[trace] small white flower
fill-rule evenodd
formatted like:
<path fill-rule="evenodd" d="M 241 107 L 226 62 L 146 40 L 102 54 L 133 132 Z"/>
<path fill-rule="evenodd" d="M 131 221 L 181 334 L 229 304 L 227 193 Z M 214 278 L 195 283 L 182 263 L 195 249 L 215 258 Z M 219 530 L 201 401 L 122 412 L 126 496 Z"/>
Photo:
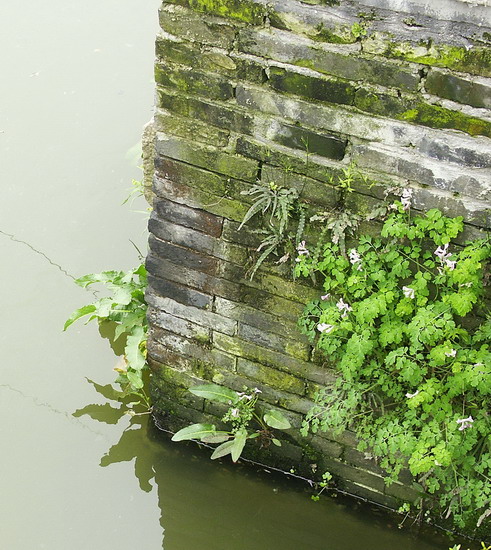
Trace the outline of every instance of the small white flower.
<path fill-rule="evenodd" d="M 317 330 L 322 333 L 324 334 L 328 334 L 329 333 L 334 329 L 334 325 L 332 325 L 325 323 L 319 323 L 317 326 Z"/>
<path fill-rule="evenodd" d="M 403 286 L 402 289 L 403 293 L 406 298 L 413 299 L 415 298 L 415 290 L 409 287 Z"/>
<path fill-rule="evenodd" d="M 263 392 L 262 391 L 256 387 L 256 388 L 253 389 L 253 391 L 255 394 L 259 394 Z"/>
<path fill-rule="evenodd" d="M 362 271 L 362 262 L 361 258 L 356 249 L 352 249 L 349 254 L 349 260 L 352 265 L 357 265 L 357 269 L 358 271 Z"/>
<path fill-rule="evenodd" d="M 304 255 L 309 255 L 309 252 L 305 245 L 306 244 L 305 241 L 303 241 L 299 243 L 297 247 L 297 251 L 299 255 L 299 256 Z"/>
<path fill-rule="evenodd" d="M 413 189 L 404 189 L 402 193 L 401 199 L 401 203 L 404 209 L 404 210 L 408 210 L 411 206 L 411 201 L 413 193 Z"/>
<path fill-rule="evenodd" d="M 449 352 L 445 352 L 445 356 L 450 357 L 455 357 L 457 352 L 456 351 L 456 350 L 452 348 Z"/>
<path fill-rule="evenodd" d="M 410 394 L 412 393 L 406 393 L 405 397 L 409 399 L 410 399 L 418 395 L 419 394 L 419 390 L 415 391 L 417 392 Z"/>
<path fill-rule="evenodd" d="M 448 253 L 448 242 L 446 245 L 440 246 L 436 249 L 434 253 L 442 262 L 446 259 L 452 255 Z"/>
<path fill-rule="evenodd" d="M 472 427 L 474 420 L 471 415 L 467 418 L 459 419 L 456 420 L 456 422 L 461 425 L 459 427 L 459 431 L 462 431 L 468 428 Z"/>
<path fill-rule="evenodd" d="M 237 392 L 237 394 L 241 400 L 245 399 L 250 400 L 252 399 L 252 395 L 249 395 L 243 392 Z"/>
<path fill-rule="evenodd" d="M 457 261 L 453 261 L 446 259 L 444 261 L 446 266 L 451 270 L 454 270 L 456 266 Z"/>
<path fill-rule="evenodd" d="M 328 294 L 321 296 L 321 300 L 328 300 L 330 298 L 330 294 L 328 292 Z"/>
<path fill-rule="evenodd" d="M 230 414 L 231 416 L 236 418 L 239 417 L 240 413 L 239 409 L 237 408 L 233 408 L 235 409 L 231 409 Z"/>
<path fill-rule="evenodd" d="M 345 318 L 352 309 L 348 304 L 344 302 L 342 298 L 336 303 L 336 307 L 342 312 L 341 318 Z"/>

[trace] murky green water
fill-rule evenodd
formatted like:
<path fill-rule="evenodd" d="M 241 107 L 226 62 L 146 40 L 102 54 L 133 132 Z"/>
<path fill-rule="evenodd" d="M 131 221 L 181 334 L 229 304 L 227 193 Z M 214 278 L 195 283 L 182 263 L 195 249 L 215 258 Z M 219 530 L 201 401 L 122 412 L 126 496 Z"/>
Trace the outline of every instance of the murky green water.
<path fill-rule="evenodd" d="M 134 267 L 138 258 L 130 239 L 145 250 L 144 217 L 120 205 L 133 177 L 139 178 L 137 146 L 143 124 L 151 117 L 153 98 L 152 69 L 154 36 L 156 32 L 158 0 L 4 0 L 0 4 L 0 50 L 2 73 L 0 96 L 0 226 L 1 274 L 0 302 L 2 310 L 0 380 L 1 439 L 0 500 L 0 548 L 7 550 L 158 550 L 342 550 L 431 550 L 448 548 L 444 541 L 432 542 L 398 531 L 384 515 L 361 513 L 358 503 L 326 500 L 311 502 L 304 487 L 255 469 L 209 462 L 208 455 L 192 446 L 172 444 L 158 436 L 146 418 L 131 419 L 122 416 L 94 390 L 85 377 L 107 385 L 113 378 L 114 355 L 93 326 L 73 326 L 67 334 L 60 331 L 69 312 L 87 302 L 91 296 L 74 285 L 71 277 L 105 269 Z"/>

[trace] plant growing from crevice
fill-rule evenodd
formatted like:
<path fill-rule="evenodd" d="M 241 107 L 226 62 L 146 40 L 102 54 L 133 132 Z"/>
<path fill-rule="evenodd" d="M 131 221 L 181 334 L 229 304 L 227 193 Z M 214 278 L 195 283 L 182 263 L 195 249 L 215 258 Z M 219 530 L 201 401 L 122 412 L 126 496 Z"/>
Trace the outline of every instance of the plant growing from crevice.
<path fill-rule="evenodd" d="M 301 327 L 340 374 L 335 387 L 318 393 L 312 410 L 307 414 L 302 432 L 324 430 L 339 433 L 348 428 L 355 430 L 360 441 L 359 449 L 375 456 L 386 471 L 388 484 L 397 480 L 402 469 L 408 468 L 419 482 L 415 486 L 425 506 L 430 506 L 444 518 L 452 518 L 457 526 L 485 525 L 491 512 L 491 424 L 488 408 L 491 391 L 491 320 L 475 316 L 489 313 L 484 307 L 486 278 L 491 249 L 489 239 L 473 241 L 460 248 L 450 244 L 463 230 L 463 218 L 446 218 L 436 208 L 423 215 L 410 216 L 411 192 L 407 192 L 392 205 L 379 237 L 361 235 L 345 255 L 339 243 L 324 242 L 318 255 L 314 255 L 307 249 L 297 257 L 295 272 L 298 277 L 316 275 L 324 284 L 321 298 L 308 304 L 300 321 Z"/>
<path fill-rule="evenodd" d="M 114 325 L 114 341 L 123 338 L 125 342 L 124 352 L 119 365 L 114 369 L 118 374 L 116 381 L 121 387 L 121 398 L 125 398 L 131 394 L 137 401 L 131 405 L 143 404 L 150 409 L 150 401 L 145 388 L 145 378 L 148 367 L 146 360 L 146 346 L 148 327 L 146 316 L 147 306 L 144 299 L 144 295 L 147 284 L 147 272 L 142 264 L 136 268 L 128 271 L 107 271 L 97 274 L 88 274 L 75 280 L 76 284 L 84 288 L 97 284 L 101 284 L 112 293 L 74 311 L 64 325 L 64 331 L 77 320 L 86 317 L 86 323 L 96 319 L 100 325 L 109 322 Z"/>
<path fill-rule="evenodd" d="M 172 437 L 172 441 L 197 440 L 207 444 L 219 444 L 211 456 L 213 460 L 230 454 L 234 463 L 239 459 L 248 440 L 257 439 L 262 447 L 267 447 L 272 443 L 277 446 L 281 446 L 281 442 L 276 438 L 272 429 L 286 430 L 291 427 L 290 423 L 281 412 L 276 409 L 269 409 L 262 413 L 257 410 L 257 402 L 260 392 L 257 388 L 247 391 L 239 392 L 214 384 L 207 384 L 189 388 L 190 392 L 199 397 L 230 406 L 221 421 L 232 425 L 228 430 L 220 430 L 213 424 L 194 424 L 180 430 Z M 256 425 L 251 427 L 251 423 Z"/>

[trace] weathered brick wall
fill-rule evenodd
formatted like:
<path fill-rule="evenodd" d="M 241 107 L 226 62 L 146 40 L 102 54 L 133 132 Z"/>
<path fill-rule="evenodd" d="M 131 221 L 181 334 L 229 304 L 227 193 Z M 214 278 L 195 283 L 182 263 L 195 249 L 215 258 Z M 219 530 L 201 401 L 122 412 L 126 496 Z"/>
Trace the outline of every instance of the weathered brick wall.
<path fill-rule="evenodd" d="M 396 484 L 386 488 L 378 465 L 355 450 L 356 442 L 350 432 L 336 438 L 324 433 L 302 440 L 297 431 L 317 389 L 332 382 L 334 375 L 312 352 L 311 347 L 295 325 L 305 303 L 317 294 L 314 289 L 290 279 L 287 267 L 265 263 L 251 283 L 246 274 L 260 241 L 252 223 L 238 231 L 238 227 L 252 201 L 244 194 L 258 179 L 296 188 L 314 212 L 336 206 L 340 193 L 330 180 L 352 161 L 376 186 L 357 182 L 346 200 L 352 212 L 365 212 L 382 199 L 387 186 L 412 187 L 415 208 L 439 207 L 450 215 L 464 215 L 471 235 L 491 226 L 489 211 L 491 187 L 491 8 L 486 0 L 303 0 L 165 0 L 160 11 L 161 34 L 157 38 L 156 82 L 154 208 L 150 221 L 148 302 L 151 333 L 147 348 L 153 372 L 152 391 L 160 421 L 177 428 L 183 421 L 211 419 L 217 423 L 223 410 L 186 392 L 186 388 L 207 379 L 239 390 L 257 386 L 265 401 L 282 409 L 295 427 L 283 448 L 263 451 L 260 458 L 312 474 L 311 465 L 339 476 L 342 488 L 395 507 L 398 497 L 414 497 L 408 485 Z"/>

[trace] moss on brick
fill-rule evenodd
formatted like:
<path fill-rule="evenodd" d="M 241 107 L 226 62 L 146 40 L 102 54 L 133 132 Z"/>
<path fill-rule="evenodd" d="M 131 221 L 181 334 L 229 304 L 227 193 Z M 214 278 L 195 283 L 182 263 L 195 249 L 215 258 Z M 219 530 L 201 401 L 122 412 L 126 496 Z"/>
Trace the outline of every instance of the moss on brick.
<path fill-rule="evenodd" d="M 441 107 L 436 105 L 421 103 L 420 104 L 398 115 L 398 119 L 440 129 L 454 129 L 463 131 L 471 135 L 483 135 L 491 138 L 491 123 L 487 121 L 466 115 L 460 112 Z"/>
<path fill-rule="evenodd" d="M 258 25 L 262 24 L 267 12 L 265 6 L 258 4 L 251 0 L 165 0 L 166 3 L 172 3 L 187 6 L 199 13 L 204 13 L 212 15 L 230 18 L 249 24 Z"/>

